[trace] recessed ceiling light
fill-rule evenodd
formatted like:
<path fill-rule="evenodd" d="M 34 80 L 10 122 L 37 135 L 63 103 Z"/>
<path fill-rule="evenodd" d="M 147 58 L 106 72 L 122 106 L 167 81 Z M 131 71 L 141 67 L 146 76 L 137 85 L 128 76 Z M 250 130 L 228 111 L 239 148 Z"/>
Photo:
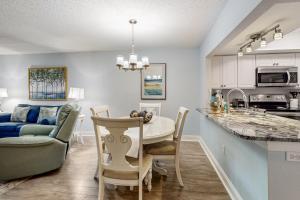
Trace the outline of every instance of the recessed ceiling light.
<path fill-rule="evenodd" d="M 274 36 L 274 40 L 279 40 L 283 38 L 283 32 L 282 34 L 281 29 L 276 28 L 275 31 Z"/>
<path fill-rule="evenodd" d="M 260 47 L 266 47 L 267 46 L 267 42 L 265 38 L 261 38 L 260 45 Z"/>

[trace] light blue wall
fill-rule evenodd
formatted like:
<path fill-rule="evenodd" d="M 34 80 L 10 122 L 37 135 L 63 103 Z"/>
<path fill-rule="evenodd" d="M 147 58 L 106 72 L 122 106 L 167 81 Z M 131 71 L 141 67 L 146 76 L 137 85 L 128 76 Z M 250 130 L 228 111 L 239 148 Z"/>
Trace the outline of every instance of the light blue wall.
<path fill-rule="evenodd" d="M 214 122 L 206 118 L 203 114 L 199 114 L 203 123 L 201 123 L 207 131 L 202 132 L 201 136 L 216 159 L 244 200 L 264 200 L 268 199 L 268 153 L 266 149 L 256 144 L 252 141 L 245 140 L 231 134 Z"/>
<path fill-rule="evenodd" d="M 121 116 L 128 115 L 132 109 L 138 109 L 138 105 L 140 101 L 140 72 L 127 72 L 119 71 L 115 66 L 115 59 L 117 55 L 128 55 L 128 52 L 109 51 L 109 52 L 60 53 L 4 56 L 0 56 L 0 87 L 8 88 L 9 98 L 5 99 L 3 103 L 4 110 L 8 111 L 12 111 L 15 105 L 19 103 L 31 103 L 38 104 L 49 103 L 56 104 L 65 102 L 30 102 L 28 99 L 28 82 L 27 71 L 28 67 L 33 65 L 40 66 L 68 66 L 69 87 L 81 87 L 85 88 L 85 100 L 80 102 L 83 107 L 83 113 L 87 114 L 87 119 L 84 123 L 84 130 L 88 132 L 92 131 L 92 125 L 89 119 L 90 113 L 89 108 L 94 105 L 109 104 L 113 116 Z M 147 55 L 152 63 L 167 63 L 167 101 L 162 101 L 162 115 L 175 119 L 179 106 L 185 106 L 192 109 L 188 116 L 184 133 L 191 134 L 199 134 L 198 116 L 195 110 L 198 106 L 199 98 L 198 88 L 194 86 L 199 85 L 199 49 L 176 49 L 157 49 L 138 51 L 139 55 Z"/>

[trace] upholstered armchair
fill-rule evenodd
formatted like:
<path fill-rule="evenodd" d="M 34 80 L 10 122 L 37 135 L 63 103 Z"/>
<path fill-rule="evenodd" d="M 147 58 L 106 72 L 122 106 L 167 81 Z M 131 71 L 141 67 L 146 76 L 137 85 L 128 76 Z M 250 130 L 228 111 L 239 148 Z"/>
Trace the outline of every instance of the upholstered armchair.
<path fill-rule="evenodd" d="M 31 124 L 23 126 L 20 131 L 20 137 L 0 138 L 0 181 L 5 181 L 30 176 L 39 174 L 54 170 L 62 166 L 66 157 L 69 144 L 80 110 L 80 106 L 67 104 L 61 107 L 57 116 L 56 125 L 43 125 Z"/>

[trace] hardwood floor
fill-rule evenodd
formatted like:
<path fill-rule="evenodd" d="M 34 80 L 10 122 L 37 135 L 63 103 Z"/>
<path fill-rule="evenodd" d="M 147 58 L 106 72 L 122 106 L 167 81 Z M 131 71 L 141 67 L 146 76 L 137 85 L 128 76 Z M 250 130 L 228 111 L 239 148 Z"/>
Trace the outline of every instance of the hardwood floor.
<path fill-rule="evenodd" d="M 61 169 L 42 175 L 33 177 L 5 193 L 0 196 L 0 200 L 92 200 L 97 200 L 98 189 L 98 185 L 93 178 L 96 167 L 96 147 L 94 142 L 91 142 L 92 136 L 86 145 L 75 144 L 71 149 L 66 161 Z M 168 177 L 162 177 L 154 172 L 152 182 L 153 187 L 151 193 L 147 192 L 146 187 L 144 187 L 144 200 L 221 200 L 230 199 L 225 189 L 199 144 L 195 142 L 183 142 L 181 150 L 181 169 L 183 180 L 185 187 L 182 189 L 177 181 L 174 164 L 170 162 L 165 162 L 165 168 L 168 169 Z M 130 191 L 128 187 L 118 187 L 115 191 L 112 186 L 107 186 L 105 190 L 105 199 L 112 200 L 125 200 L 138 199 L 138 193 L 136 186 L 134 191 Z"/>

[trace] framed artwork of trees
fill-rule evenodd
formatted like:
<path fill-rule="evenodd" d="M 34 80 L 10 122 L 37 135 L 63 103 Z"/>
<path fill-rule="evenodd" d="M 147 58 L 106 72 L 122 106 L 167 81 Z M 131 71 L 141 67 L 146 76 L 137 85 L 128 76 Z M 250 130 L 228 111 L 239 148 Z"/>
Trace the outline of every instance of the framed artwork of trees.
<path fill-rule="evenodd" d="M 50 100 L 48 101 L 57 100 L 66 100 L 67 98 L 67 68 L 65 67 L 30 67 L 28 70 L 29 97 L 30 100 Z"/>

